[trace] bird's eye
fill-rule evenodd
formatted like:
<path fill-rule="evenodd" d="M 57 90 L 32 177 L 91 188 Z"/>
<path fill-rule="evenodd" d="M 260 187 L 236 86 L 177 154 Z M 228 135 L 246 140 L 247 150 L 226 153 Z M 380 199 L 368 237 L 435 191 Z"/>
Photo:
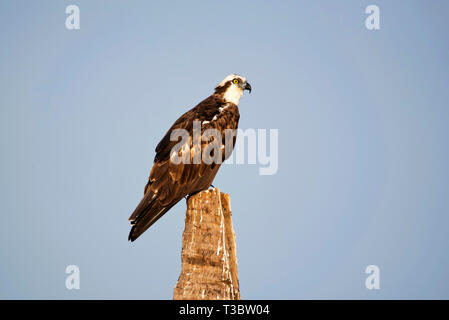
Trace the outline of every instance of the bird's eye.
<path fill-rule="evenodd" d="M 238 79 L 234 79 L 233 82 L 234 84 L 238 84 L 239 82 L 239 80 Z"/>

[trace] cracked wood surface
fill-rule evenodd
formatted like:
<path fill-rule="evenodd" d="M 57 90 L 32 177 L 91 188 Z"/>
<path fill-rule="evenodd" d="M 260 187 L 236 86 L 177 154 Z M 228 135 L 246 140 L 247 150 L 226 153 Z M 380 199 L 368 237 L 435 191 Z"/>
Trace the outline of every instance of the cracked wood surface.
<path fill-rule="evenodd" d="M 237 266 L 235 235 L 232 223 L 232 217 L 229 194 L 221 193 L 218 188 L 212 188 L 198 193 L 188 198 L 181 254 L 182 266 L 180 275 L 174 291 L 174 300 L 240 300 L 240 295 Z"/>

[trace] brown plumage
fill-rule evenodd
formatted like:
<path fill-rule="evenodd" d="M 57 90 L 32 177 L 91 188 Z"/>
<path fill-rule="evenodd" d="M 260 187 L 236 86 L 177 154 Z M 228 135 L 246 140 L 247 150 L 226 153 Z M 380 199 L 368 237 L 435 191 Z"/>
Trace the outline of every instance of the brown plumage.
<path fill-rule="evenodd" d="M 217 129 L 221 134 L 222 139 L 221 144 L 225 146 L 226 129 L 237 130 L 239 118 L 238 101 L 244 89 L 250 90 L 251 86 L 247 83 L 245 78 L 235 75 L 230 75 L 217 86 L 214 93 L 179 118 L 166 133 L 155 149 L 156 154 L 147 185 L 144 190 L 144 196 L 130 217 L 132 227 L 128 239 L 132 241 L 136 239 L 179 201 L 184 197 L 209 188 L 216 175 L 221 164 L 217 163 L 206 164 L 202 161 L 197 164 L 193 162 L 176 164 L 170 160 L 173 148 L 179 141 L 170 141 L 170 136 L 173 130 L 184 129 L 189 133 L 190 156 L 192 161 L 194 154 L 193 127 L 194 119 L 201 122 L 201 134 L 208 128 Z M 234 134 L 231 150 L 222 153 L 222 162 L 229 157 L 235 144 L 236 138 Z M 201 154 L 208 145 L 214 142 L 212 137 L 212 141 L 201 141 Z M 230 95 L 234 90 L 237 94 L 237 99 Z"/>

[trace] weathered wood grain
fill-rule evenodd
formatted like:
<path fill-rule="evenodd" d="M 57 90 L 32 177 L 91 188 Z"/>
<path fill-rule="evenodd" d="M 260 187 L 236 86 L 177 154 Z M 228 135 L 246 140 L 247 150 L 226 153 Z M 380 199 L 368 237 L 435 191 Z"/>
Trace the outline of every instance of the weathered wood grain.
<path fill-rule="evenodd" d="M 232 223 L 232 215 L 229 195 L 220 192 L 219 188 L 214 188 L 199 193 L 190 197 L 187 201 L 187 207 L 181 257 L 182 263 L 182 269 L 174 291 L 174 300 L 239 300 L 240 296 L 235 239 L 235 235 Z"/>

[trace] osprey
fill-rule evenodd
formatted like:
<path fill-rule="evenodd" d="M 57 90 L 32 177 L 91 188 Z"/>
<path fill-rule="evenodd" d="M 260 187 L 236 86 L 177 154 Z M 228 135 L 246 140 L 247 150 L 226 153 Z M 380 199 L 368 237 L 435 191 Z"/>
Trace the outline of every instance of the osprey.
<path fill-rule="evenodd" d="M 144 196 L 132 214 L 129 219 L 132 226 L 128 240 L 134 241 L 178 202 L 184 197 L 209 188 L 214 180 L 222 161 L 229 157 L 235 144 L 236 136 L 232 135 L 231 145 L 226 143 L 225 138 L 230 129 L 234 134 L 238 126 L 239 116 L 238 103 L 245 89 L 251 92 L 251 86 L 244 77 L 232 73 L 216 86 L 214 93 L 184 114 L 174 123 L 156 147 L 154 161 L 147 184 L 144 190 Z M 196 137 L 195 128 L 199 126 L 202 133 L 208 129 L 216 130 L 222 138 L 220 150 L 226 145 L 225 152 L 221 154 L 220 161 L 190 161 L 204 151 L 212 150 L 212 156 L 216 149 L 210 148 L 219 141 L 214 137 Z M 172 139 L 175 131 L 184 131 L 187 139 Z M 172 161 L 180 154 L 184 155 L 183 161 Z"/>

